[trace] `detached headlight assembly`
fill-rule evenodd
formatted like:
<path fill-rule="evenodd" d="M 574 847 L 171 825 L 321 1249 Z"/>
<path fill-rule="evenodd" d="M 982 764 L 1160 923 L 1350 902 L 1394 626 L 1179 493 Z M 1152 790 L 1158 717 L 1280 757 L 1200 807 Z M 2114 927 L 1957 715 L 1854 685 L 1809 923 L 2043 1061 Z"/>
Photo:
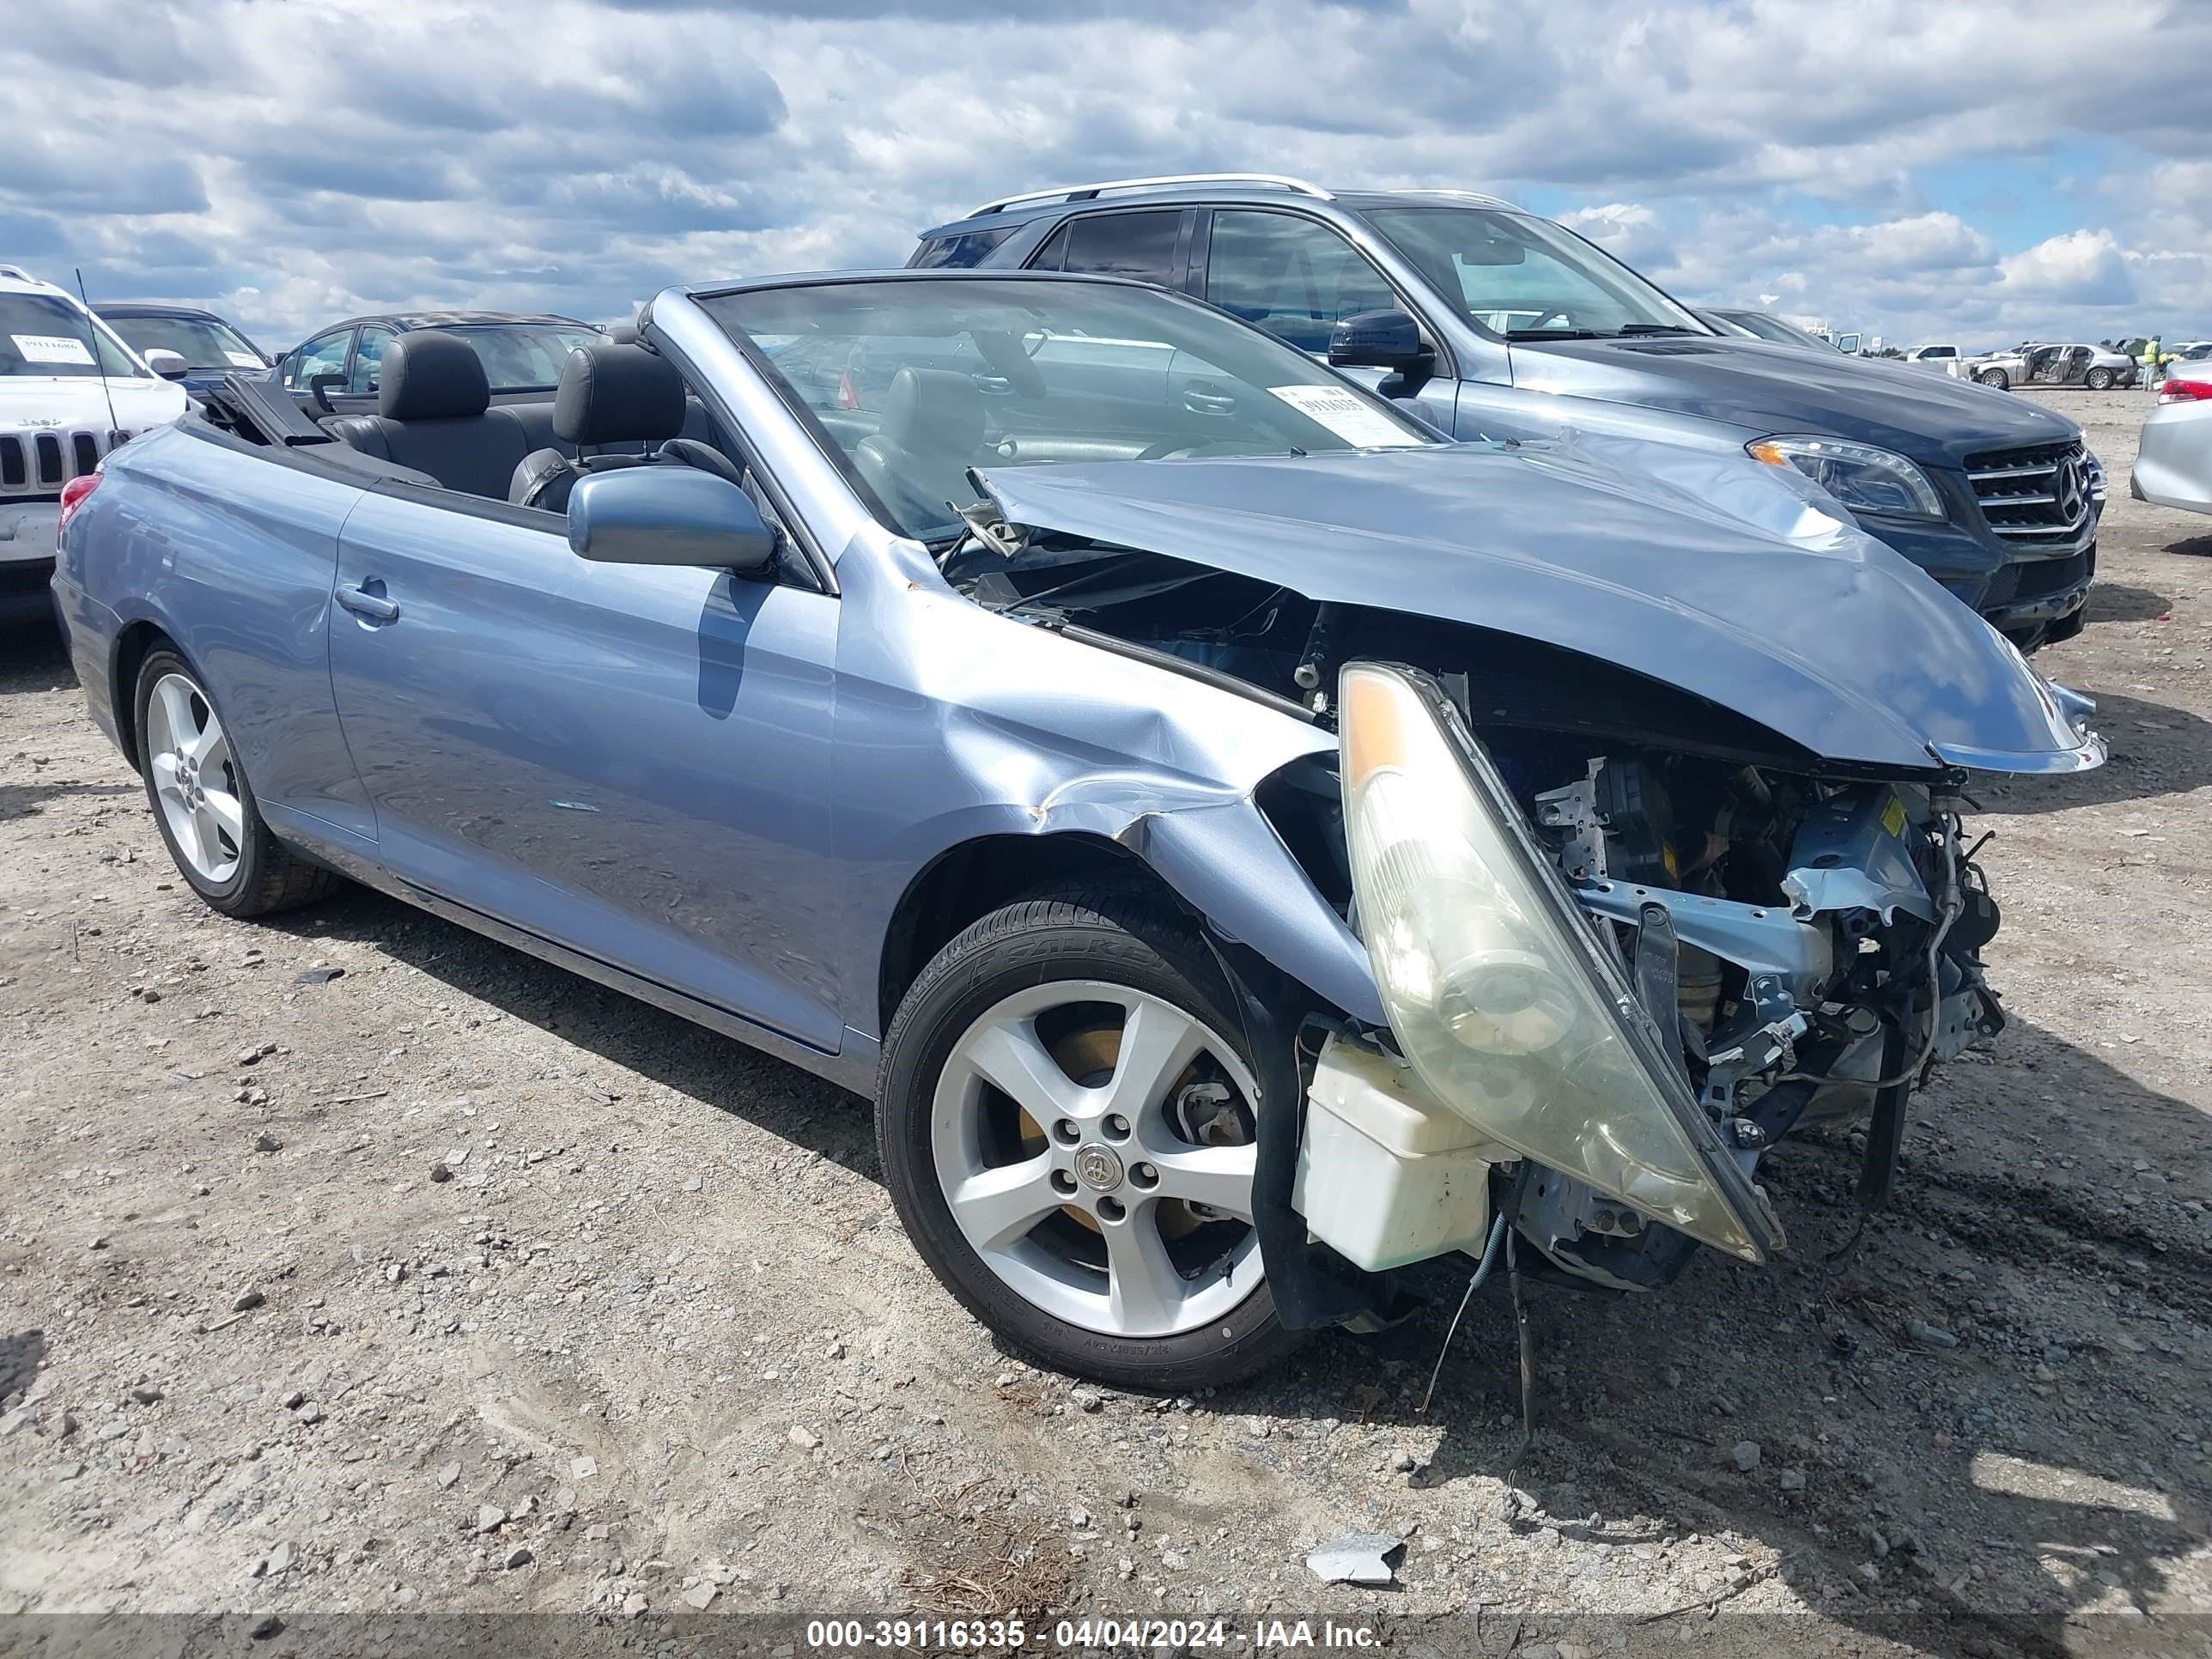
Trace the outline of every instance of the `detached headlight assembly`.
<path fill-rule="evenodd" d="M 1874 447 L 1823 435 L 1774 435 L 1749 443 L 1746 449 L 1754 459 L 1771 465 L 1793 466 L 1821 486 L 1850 510 L 1887 517 L 1941 521 L 1948 517 L 1940 497 L 1923 469 L 1899 454 Z"/>
<path fill-rule="evenodd" d="M 1357 917 L 1399 1048 L 1441 1101 L 1499 1143 L 1725 1252 L 1757 1263 L 1782 1245 L 1780 1227 L 1687 1091 L 1649 1020 L 1478 742 L 1433 680 L 1414 670 L 1359 662 L 1343 669 L 1340 687 L 1341 772 Z"/>

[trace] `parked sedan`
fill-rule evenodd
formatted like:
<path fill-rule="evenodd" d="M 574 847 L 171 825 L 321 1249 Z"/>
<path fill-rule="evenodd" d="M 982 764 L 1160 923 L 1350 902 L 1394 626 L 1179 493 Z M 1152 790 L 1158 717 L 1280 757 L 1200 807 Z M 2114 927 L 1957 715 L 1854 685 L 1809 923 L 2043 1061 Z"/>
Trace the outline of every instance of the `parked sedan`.
<path fill-rule="evenodd" d="M 222 374 L 240 373 L 264 374 L 271 361 L 233 324 L 213 311 L 185 305 L 137 301 L 102 303 L 94 309 L 143 358 L 158 350 L 177 354 L 186 366 L 183 383 L 188 391 L 197 393 Z"/>
<path fill-rule="evenodd" d="M 375 413 L 382 359 L 392 341 L 413 330 L 431 329 L 456 335 L 468 343 L 482 360 L 494 398 L 541 399 L 550 396 L 557 384 L 562 363 L 573 347 L 601 337 L 595 325 L 558 315 L 489 311 L 421 311 L 351 319 L 324 330 L 282 357 L 273 374 L 303 410 L 316 415 Z"/>
<path fill-rule="evenodd" d="M 1962 816 L 1970 774 L 2075 772 L 2102 759 L 2086 709 L 1795 469 L 1615 438 L 1461 444 L 1279 340 L 1195 301 L 1119 278 L 918 270 L 665 291 L 629 344 L 594 339 L 568 359 L 556 406 L 565 436 L 644 442 L 653 453 L 555 457 L 520 506 L 471 483 L 497 428 L 479 360 L 435 330 L 393 340 L 387 370 L 408 392 L 355 449 L 247 380 L 73 489 L 55 589 L 92 714 L 137 767 L 183 881 L 219 913 L 249 917 L 317 898 L 345 873 L 873 1096 L 884 1183 L 921 1257 L 975 1317 L 1054 1367 L 1164 1391 L 1222 1382 L 1283 1355 L 1303 1330 L 1401 1312 L 1413 1263 L 1516 1257 L 1607 1292 L 1662 1288 L 1706 1247 L 1755 1265 L 1785 1249 L 1757 1164 L 1802 1121 L 1871 1115 L 1861 1193 L 1877 1202 L 1897 1171 L 1907 1095 L 1930 1066 L 2003 1024 L 1983 959 L 2000 918 Z M 908 353 L 875 404 L 777 365 L 863 344 Z M 678 437 L 693 397 L 713 416 L 710 441 Z"/>
<path fill-rule="evenodd" d="M 2208 362 L 2212 362 L 2212 340 L 2185 340 L 2161 353 L 2152 382 L 2157 384 L 2171 374 L 2190 375 L 2203 369 Z"/>
<path fill-rule="evenodd" d="M 2130 481 L 2130 493 L 2138 500 L 2199 513 L 2212 513 L 2212 357 L 2172 364 L 2159 391 L 2157 406 L 2143 424 Z"/>
<path fill-rule="evenodd" d="M 2079 343 L 2066 344 L 2033 343 L 1972 361 L 1967 370 L 1981 384 L 2005 389 L 2016 385 L 2077 386 L 2098 391 L 2135 385 L 2140 366 L 2124 353 L 2108 347 Z"/>

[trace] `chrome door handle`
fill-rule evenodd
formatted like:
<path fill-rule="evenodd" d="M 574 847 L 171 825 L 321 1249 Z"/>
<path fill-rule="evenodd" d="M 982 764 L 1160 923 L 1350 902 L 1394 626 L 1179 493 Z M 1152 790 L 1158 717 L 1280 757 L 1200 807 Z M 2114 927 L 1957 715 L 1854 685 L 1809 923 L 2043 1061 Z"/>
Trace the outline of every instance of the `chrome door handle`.
<path fill-rule="evenodd" d="M 365 618 L 377 622 L 389 622 L 397 619 L 400 614 L 400 606 L 379 592 L 373 592 L 365 585 L 358 586 L 339 586 L 336 591 L 336 599 L 341 606 Z M 380 589 L 383 584 L 378 582 L 374 585 Z"/>

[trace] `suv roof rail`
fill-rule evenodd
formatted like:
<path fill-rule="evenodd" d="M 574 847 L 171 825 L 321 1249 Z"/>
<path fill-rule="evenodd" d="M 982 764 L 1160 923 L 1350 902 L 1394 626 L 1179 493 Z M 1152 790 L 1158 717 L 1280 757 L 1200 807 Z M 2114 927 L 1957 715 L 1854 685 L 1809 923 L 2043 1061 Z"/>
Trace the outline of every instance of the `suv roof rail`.
<path fill-rule="evenodd" d="M 0 264 L 0 277 L 30 283 L 39 283 L 39 279 L 33 276 L 21 266 L 12 264 Z"/>
<path fill-rule="evenodd" d="M 1222 172 L 1123 179 L 1019 193 L 992 201 L 963 216 L 969 218 L 983 216 L 1022 204 L 1093 199 L 1105 191 L 1168 188 L 1191 185 L 1231 184 L 1277 188 L 1323 200 L 1334 199 L 1331 191 L 1302 179 L 1273 173 Z"/>
<path fill-rule="evenodd" d="M 1494 195 L 1456 187 L 1441 186 L 1395 187 L 1387 193 L 1395 194 L 1443 195 L 1462 198 L 1481 205 L 1518 211 L 1515 204 Z"/>

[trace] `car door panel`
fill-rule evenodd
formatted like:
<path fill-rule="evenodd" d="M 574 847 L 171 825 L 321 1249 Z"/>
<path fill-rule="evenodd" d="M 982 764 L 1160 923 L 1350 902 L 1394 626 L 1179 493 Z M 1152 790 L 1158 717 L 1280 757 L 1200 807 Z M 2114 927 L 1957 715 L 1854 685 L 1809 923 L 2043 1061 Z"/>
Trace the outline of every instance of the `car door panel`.
<path fill-rule="evenodd" d="M 597 565 L 575 558 L 553 517 L 404 486 L 370 492 L 345 528 L 336 585 L 351 600 L 334 629 L 331 661 L 341 718 L 376 813 L 384 863 L 398 877 L 820 1048 L 834 1052 L 842 1029 L 819 908 L 835 891 L 827 825 L 836 600 L 823 594 L 702 568 Z"/>
<path fill-rule="evenodd" d="M 362 487 L 307 460 L 279 465 L 240 448 L 166 432 L 138 442 L 162 444 L 167 459 L 159 508 L 125 544 L 128 553 L 102 594 L 162 593 L 163 607 L 143 616 L 174 639 L 216 695 L 264 816 L 289 837 L 325 850 L 335 845 L 363 851 L 374 846 L 374 819 L 341 734 L 329 678 L 330 591 L 342 526 L 362 494 Z"/>

